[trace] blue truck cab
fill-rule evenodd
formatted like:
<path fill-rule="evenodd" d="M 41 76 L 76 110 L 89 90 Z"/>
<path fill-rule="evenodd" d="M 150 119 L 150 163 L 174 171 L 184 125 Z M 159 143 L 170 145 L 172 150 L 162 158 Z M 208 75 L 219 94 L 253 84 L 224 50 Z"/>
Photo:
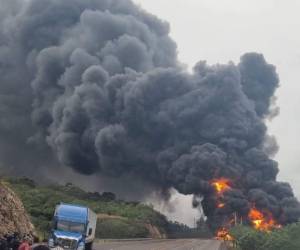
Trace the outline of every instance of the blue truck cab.
<path fill-rule="evenodd" d="M 53 225 L 48 242 L 48 246 L 51 248 L 59 247 L 64 249 L 77 250 L 91 250 L 93 242 L 95 238 L 96 224 L 97 220 L 97 216 L 92 210 L 87 207 L 77 205 L 61 203 L 62 204 L 57 205 L 55 211 L 53 219 Z"/>

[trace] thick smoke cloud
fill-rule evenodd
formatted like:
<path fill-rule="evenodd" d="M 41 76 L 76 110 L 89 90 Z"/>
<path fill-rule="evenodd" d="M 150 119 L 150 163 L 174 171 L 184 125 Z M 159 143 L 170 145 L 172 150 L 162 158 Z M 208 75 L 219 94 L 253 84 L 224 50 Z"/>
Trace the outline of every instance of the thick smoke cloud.
<path fill-rule="evenodd" d="M 278 78 L 275 67 L 266 63 L 262 55 L 255 54 L 241 56 L 241 61 L 238 66 L 242 77 L 241 82 L 244 92 L 249 99 L 253 101 L 255 106 L 255 110 L 258 116 L 263 116 L 269 115 L 273 116 L 278 114 L 278 108 L 275 106 L 274 108 L 273 102 L 275 98 L 274 93 L 278 84 Z"/>
<path fill-rule="evenodd" d="M 45 161 L 57 161 L 63 166 L 71 167 L 80 173 L 89 175 L 96 173 L 113 177 L 133 174 L 164 189 L 173 187 L 182 193 L 203 197 L 203 207 L 211 225 L 220 225 L 223 219 L 234 211 L 244 216 L 253 202 L 260 208 L 271 210 L 281 223 L 295 222 L 300 215 L 300 207 L 288 184 L 276 182 L 278 166 L 270 157 L 276 147 L 274 141 L 267 134 L 265 119 L 275 115 L 274 94 L 279 82 L 274 66 L 267 63 L 262 55 L 253 53 L 243 55 L 239 64 L 218 65 L 210 66 L 202 61 L 195 66 L 192 74 L 185 71 L 177 60 L 176 45 L 169 36 L 169 25 L 141 9 L 128 0 L 32 0 L 24 1 L 0 0 L 0 133 L 1 139 L 0 155 L 3 163 L 26 167 Z M 228 176 L 235 182 L 234 188 L 223 197 L 227 200 L 227 208 L 221 212 L 215 208 L 215 195 L 210 184 L 211 179 Z"/>

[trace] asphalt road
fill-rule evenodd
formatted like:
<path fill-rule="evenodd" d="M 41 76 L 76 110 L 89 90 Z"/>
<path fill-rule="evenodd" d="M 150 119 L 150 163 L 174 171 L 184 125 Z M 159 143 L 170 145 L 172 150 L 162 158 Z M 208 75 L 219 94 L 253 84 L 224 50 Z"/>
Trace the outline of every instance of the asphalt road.
<path fill-rule="evenodd" d="M 179 239 L 175 240 L 156 240 L 134 241 L 107 242 L 94 244 L 93 250 L 219 250 L 220 246 L 220 242 L 215 240 L 211 240 L 189 239 Z"/>

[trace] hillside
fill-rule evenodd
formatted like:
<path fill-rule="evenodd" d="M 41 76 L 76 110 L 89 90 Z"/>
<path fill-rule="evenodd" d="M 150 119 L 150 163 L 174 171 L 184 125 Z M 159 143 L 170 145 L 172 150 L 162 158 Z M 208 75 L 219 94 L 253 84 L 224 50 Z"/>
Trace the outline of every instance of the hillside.
<path fill-rule="evenodd" d="M 15 193 L 9 188 L 5 185 L 0 182 L 0 236 L 17 232 L 21 235 L 28 234 L 33 234 L 34 230 L 33 226 L 30 221 L 30 219 L 28 215 L 25 211 L 24 207 L 22 203 Z"/>
<path fill-rule="evenodd" d="M 6 178 L 5 183 L 18 194 L 23 203 L 25 208 L 32 218 L 32 222 L 42 237 L 47 237 L 51 223 L 52 218 L 56 204 L 62 202 L 86 205 L 93 209 L 98 215 L 97 238 L 120 238 L 149 237 L 160 238 L 165 237 L 165 233 L 169 223 L 165 216 L 156 211 L 150 206 L 135 202 L 128 202 L 117 200 L 113 193 L 106 192 L 101 194 L 86 192 L 70 183 L 64 186 L 57 185 L 43 186 L 36 185 L 33 181 L 26 178 L 17 179 L 11 178 Z"/>

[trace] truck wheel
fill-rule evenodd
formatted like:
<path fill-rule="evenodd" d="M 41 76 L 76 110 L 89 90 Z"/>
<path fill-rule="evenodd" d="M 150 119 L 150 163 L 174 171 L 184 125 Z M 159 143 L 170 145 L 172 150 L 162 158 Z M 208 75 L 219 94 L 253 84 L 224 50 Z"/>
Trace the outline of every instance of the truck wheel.
<path fill-rule="evenodd" d="M 85 250 L 92 250 L 93 244 L 93 242 L 89 242 L 91 243 L 86 243 L 85 246 Z"/>

